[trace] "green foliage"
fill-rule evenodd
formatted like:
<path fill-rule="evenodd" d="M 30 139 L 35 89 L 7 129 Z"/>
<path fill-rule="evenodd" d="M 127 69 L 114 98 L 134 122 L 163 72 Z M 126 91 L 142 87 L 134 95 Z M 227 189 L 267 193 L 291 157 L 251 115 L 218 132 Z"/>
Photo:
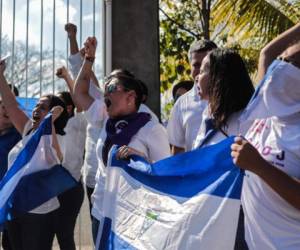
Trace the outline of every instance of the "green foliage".
<path fill-rule="evenodd" d="M 190 44 L 196 39 L 203 38 L 205 28 L 209 30 L 210 39 L 214 41 L 221 47 L 233 47 L 237 49 L 243 58 L 250 73 L 255 75 L 259 53 L 262 47 L 269 41 L 299 21 L 300 15 L 300 1 L 296 0 L 208 0 L 160 0 L 160 61 L 161 93 L 168 91 L 172 86 L 176 82 L 190 78 L 190 69 L 187 54 Z M 210 6 L 210 19 L 209 27 L 205 27 L 203 20 L 202 6 Z M 171 108 L 170 104 L 162 108 L 162 114 L 166 117 Z M 161 103 L 168 103 L 166 100 Z"/>

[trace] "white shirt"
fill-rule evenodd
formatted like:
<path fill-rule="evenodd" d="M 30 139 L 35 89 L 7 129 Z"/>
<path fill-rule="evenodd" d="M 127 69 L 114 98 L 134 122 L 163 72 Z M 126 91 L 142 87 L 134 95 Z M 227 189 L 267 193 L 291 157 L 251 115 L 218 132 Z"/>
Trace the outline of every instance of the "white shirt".
<path fill-rule="evenodd" d="M 138 112 L 142 112 L 149 113 L 151 116 L 153 120 L 154 121 L 159 122 L 159 120 L 155 113 L 146 105 L 142 103 L 139 108 Z"/>
<path fill-rule="evenodd" d="M 45 153 L 43 157 L 35 157 L 36 153 L 31 160 L 34 161 L 36 166 L 40 170 L 46 169 L 50 165 L 54 165 L 59 163 L 59 161 L 55 149 L 51 147 L 52 143 L 52 135 L 47 136 L 48 141 L 44 143 L 45 144 L 40 143 L 37 150 L 39 150 Z M 31 138 L 33 134 L 31 131 L 27 136 L 28 131 L 30 131 L 32 127 L 32 121 L 29 119 L 25 126 L 23 131 L 22 140 L 17 143 L 10 152 L 8 156 L 8 166 L 11 166 L 17 156 Z M 38 207 L 30 211 L 30 213 L 39 214 L 45 214 L 54 210 L 59 207 L 59 200 L 55 197 L 49 200 Z M 63 136 L 57 135 L 58 142 L 60 146 L 63 144 Z M 49 164 L 49 161 L 53 161 L 53 164 Z"/>
<path fill-rule="evenodd" d="M 88 121 L 86 142 L 85 149 L 86 147 L 85 159 L 82 173 L 84 182 L 89 187 L 94 188 L 96 183 L 95 177 L 97 173 L 98 165 L 98 161 L 96 153 L 96 148 L 97 142 L 99 138 L 101 129 L 103 128 L 104 121 L 107 117 L 106 108 L 103 97 L 98 99 L 93 102 L 88 111 L 84 112 L 87 120 Z M 145 104 L 141 104 L 138 112 L 144 112 L 149 113 L 155 122 L 159 122 L 157 117 Z"/>
<path fill-rule="evenodd" d="M 88 187 L 93 188 L 95 187 L 96 181 L 95 179 L 98 167 L 98 161 L 96 153 L 96 148 L 97 142 L 99 138 L 100 132 L 103 127 L 104 121 L 107 118 L 106 107 L 102 99 L 96 99 L 89 108 L 88 110 L 84 112 L 86 119 L 88 123 L 87 130 L 87 134 L 85 148 L 86 149 L 83 170 L 83 178 L 84 182 Z"/>
<path fill-rule="evenodd" d="M 228 136 L 238 136 L 239 134 L 244 135 L 248 129 L 250 124 L 249 123 L 245 124 L 241 124 L 239 120 L 240 114 L 241 116 L 242 111 L 232 114 L 228 119 L 226 128 L 224 128 L 224 130 Z M 196 138 L 193 145 L 193 149 L 195 149 L 199 147 L 202 143 L 205 137 L 205 120 L 209 118 L 210 118 L 209 109 L 208 105 L 203 112 L 203 114 L 201 124 Z M 222 132 L 218 130 L 208 141 L 203 144 L 204 145 L 212 145 L 218 143 L 223 140 L 227 138 L 226 137 Z"/>
<path fill-rule="evenodd" d="M 170 150 L 169 143 L 167 137 L 167 133 L 164 127 L 159 123 L 154 120 L 151 120 L 139 130 L 136 135 L 133 136 L 128 146 L 134 148 L 144 154 L 150 161 L 154 162 L 170 156 Z M 100 137 L 97 143 L 97 149 L 96 147 L 98 162 L 98 169 L 96 177 L 96 183 L 95 190 L 92 197 L 93 199 L 93 205 L 92 214 L 95 218 L 100 219 L 101 217 L 100 208 L 104 190 L 105 180 L 105 173 L 106 169 L 103 163 L 102 158 L 102 150 L 106 136 L 106 131 L 104 125 L 101 131 Z M 100 110 L 102 105 L 100 101 L 95 101 L 93 108 L 92 105 L 87 112 L 94 113 L 94 110 Z"/>
<path fill-rule="evenodd" d="M 199 128 L 202 120 L 202 113 L 204 109 L 207 105 L 206 101 L 200 99 L 199 94 L 198 96 L 197 86 L 194 84 L 193 88 L 178 99 L 173 108 L 170 117 L 167 127 L 169 141 L 171 145 L 182 148 L 185 148 L 185 151 L 189 151 L 192 149 L 194 141 L 198 133 Z"/>
<path fill-rule="evenodd" d="M 103 125 L 103 119 L 105 118 L 100 116 L 97 112 L 94 117 L 90 119 L 92 123 L 88 122 L 86 130 L 85 151 L 84 161 L 82 169 L 82 173 L 83 181 L 85 185 L 91 188 L 95 188 L 95 178 L 97 170 L 98 164 L 96 154 L 96 145 L 99 135 L 101 129 Z M 81 56 L 79 52 L 76 54 L 69 56 L 70 68 L 74 79 L 76 78 L 81 68 L 83 59 L 82 60 Z M 89 94 L 95 99 L 99 99 L 103 101 L 103 94 L 101 90 L 91 81 L 89 85 Z M 99 111 L 101 114 L 104 111 Z"/>
<path fill-rule="evenodd" d="M 300 70 L 290 64 L 283 62 L 274 61 L 270 67 L 277 66 L 265 76 L 264 80 L 256 99 L 251 102 L 244 117 L 250 120 L 258 116 L 261 119 L 256 119 L 246 135 L 246 137 L 257 149 L 265 160 L 270 162 L 273 166 L 278 168 L 294 178 L 300 179 L 300 83 Z M 245 217 L 245 233 L 246 239 L 249 249 L 285 249 L 292 250 L 300 249 L 300 211 L 295 208 L 283 199 L 259 177 L 253 173 L 247 171 L 244 179 L 244 183 L 242 193 L 242 201 Z"/>
<path fill-rule="evenodd" d="M 78 182 L 81 175 L 81 170 L 83 163 L 85 143 L 86 131 L 86 126 L 87 122 L 83 114 L 75 112 L 73 117 L 69 119 L 65 128 L 66 135 L 63 136 L 64 140 L 64 144 L 62 149 L 63 156 L 63 160 L 62 164 L 72 175 Z"/>

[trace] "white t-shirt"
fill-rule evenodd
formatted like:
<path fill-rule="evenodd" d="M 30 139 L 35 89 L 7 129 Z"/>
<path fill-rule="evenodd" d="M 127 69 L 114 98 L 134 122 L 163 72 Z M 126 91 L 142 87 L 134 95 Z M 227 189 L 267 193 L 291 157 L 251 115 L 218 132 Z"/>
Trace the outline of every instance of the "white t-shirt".
<path fill-rule="evenodd" d="M 102 117 L 103 111 L 106 108 L 103 106 L 103 110 L 99 110 L 100 113 L 93 114 L 96 115 L 91 119 L 92 123 L 88 122 L 86 130 L 85 151 L 84 161 L 82 169 L 82 173 L 83 181 L 88 187 L 93 188 L 95 187 L 95 178 L 97 170 L 98 164 L 96 154 L 96 145 L 99 135 L 101 129 L 103 125 L 103 121 L 104 117 Z M 70 68 L 74 79 L 76 78 L 81 68 L 83 59 L 82 60 L 81 56 L 79 52 L 76 54 L 69 56 Z M 99 99 L 103 101 L 103 94 L 101 90 L 91 81 L 89 85 L 89 94 L 95 99 Z"/>
<path fill-rule="evenodd" d="M 252 103 L 253 107 L 249 105 L 248 112 L 244 117 L 252 120 L 258 113 L 261 119 L 256 119 L 246 135 L 246 138 L 255 146 L 262 156 L 274 166 L 278 168 L 294 178 L 300 179 L 300 110 L 299 106 L 300 100 L 300 70 L 288 63 L 275 61 L 271 66 L 276 68 L 265 77 L 263 86 L 261 87 L 256 99 Z M 295 208 L 283 199 L 260 178 L 252 172 L 247 171 L 244 180 L 242 195 L 242 201 L 245 217 L 245 233 L 246 239 L 249 249 L 287 249 L 292 250 L 300 249 L 300 211 Z M 276 97 L 275 102 L 271 100 Z M 265 109 L 265 113 L 260 111 Z M 276 95 L 273 93 L 282 93 Z M 255 107 L 259 107 L 258 111 Z"/>
<path fill-rule="evenodd" d="M 198 133 L 199 129 L 202 119 L 202 113 L 204 109 L 207 105 L 207 101 L 201 100 L 197 92 L 197 88 L 194 83 L 194 87 L 189 91 L 180 97 L 175 104 L 172 110 L 169 121 L 167 127 L 168 136 L 170 144 L 178 147 L 185 148 L 185 151 L 189 151 L 192 149 L 194 141 Z"/>
<path fill-rule="evenodd" d="M 41 170 L 45 169 L 52 165 L 58 164 L 59 162 L 55 149 L 51 147 L 52 143 L 52 134 L 47 136 L 48 141 L 43 143 L 41 142 L 38 149 L 36 149 L 46 153 L 41 157 L 35 157 L 36 153 L 31 160 L 35 162 L 35 166 Z M 32 129 L 32 121 L 29 119 L 25 126 L 23 131 L 22 140 L 17 143 L 9 153 L 8 158 L 8 166 L 11 166 L 17 156 L 27 143 L 30 139 L 34 133 L 30 132 L 27 136 L 26 134 Z M 30 213 L 39 214 L 45 214 L 54 210 L 59 207 L 59 200 L 55 197 L 49 200 L 38 207 L 30 211 Z M 63 136 L 57 135 L 58 142 L 61 148 L 63 147 Z M 49 160 L 53 162 L 53 164 L 50 164 Z"/>
<path fill-rule="evenodd" d="M 247 123 L 248 124 L 245 123 L 241 124 L 239 120 L 240 114 L 241 116 L 242 111 L 235 113 L 231 115 L 229 119 L 228 118 L 227 126 L 224 130 L 228 136 L 231 136 L 244 135 L 248 129 L 251 124 Z M 196 138 L 193 145 L 193 149 L 195 149 L 199 147 L 202 143 L 205 137 L 205 129 L 206 131 L 205 120 L 209 118 L 210 118 L 209 111 L 209 107 L 207 106 L 203 112 L 203 114 L 201 124 Z M 212 145 L 218 143 L 226 138 L 226 134 L 225 136 L 221 131 L 217 131 L 208 141 L 203 144 L 204 145 Z"/>
<path fill-rule="evenodd" d="M 96 99 L 92 104 L 87 111 L 83 112 L 88 123 L 87 130 L 87 135 L 85 147 L 86 150 L 83 171 L 83 179 L 86 185 L 91 188 L 95 188 L 96 181 L 95 179 L 98 167 L 98 161 L 96 152 L 96 148 L 97 142 L 99 138 L 100 132 L 103 127 L 104 121 L 107 117 L 106 108 L 103 99 Z"/>
<path fill-rule="evenodd" d="M 78 182 L 81 175 L 81 169 L 83 164 L 84 150 L 85 146 L 86 128 L 87 123 L 85 118 L 83 114 L 75 112 L 73 117 L 69 119 L 65 128 L 66 135 L 63 136 L 64 140 L 64 148 L 61 149 L 63 154 L 63 160 L 62 164 L 72 175 Z"/>
<path fill-rule="evenodd" d="M 170 156 L 170 150 L 169 143 L 167 137 L 167 133 L 164 127 L 159 123 L 154 120 L 150 120 L 147 124 L 140 129 L 133 137 L 128 145 L 129 146 L 143 153 L 150 161 L 154 162 Z M 103 163 L 102 158 L 102 150 L 104 142 L 106 138 L 106 132 L 104 125 L 100 133 L 100 137 L 97 143 L 97 147 L 96 149 L 98 161 L 98 168 L 96 178 L 96 183 L 95 190 L 92 197 L 93 199 L 93 205 L 92 214 L 95 218 L 100 219 L 101 217 L 100 211 L 101 201 L 103 197 L 103 194 L 105 182 L 105 173 L 106 169 Z M 99 101 L 95 101 L 94 103 L 87 112 L 91 114 L 95 113 L 94 109 L 95 110 L 100 110 L 103 104 Z"/>

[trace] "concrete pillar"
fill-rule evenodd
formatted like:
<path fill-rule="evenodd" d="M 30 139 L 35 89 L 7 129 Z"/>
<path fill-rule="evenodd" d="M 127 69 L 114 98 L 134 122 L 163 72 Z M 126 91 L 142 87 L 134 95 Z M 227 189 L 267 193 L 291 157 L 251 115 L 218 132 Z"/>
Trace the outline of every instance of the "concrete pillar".
<path fill-rule="evenodd" d="M 112 63 L 112 69 L 121 68 L 126 68 L 135 74 L 137 78 L 138 78 L 145 82 L 149 90 L 149 95 L 147 105 L 158 115 L 160 115 L 160 89 L 159 66 L 159 25 L 158 0 L 111 0 L 112 4 L 112 45 Z"/>

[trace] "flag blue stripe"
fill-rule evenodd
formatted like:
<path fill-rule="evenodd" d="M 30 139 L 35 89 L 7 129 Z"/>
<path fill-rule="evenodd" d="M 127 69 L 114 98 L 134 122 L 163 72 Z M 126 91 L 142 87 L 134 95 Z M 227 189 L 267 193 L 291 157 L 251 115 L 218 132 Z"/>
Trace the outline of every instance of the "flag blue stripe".
<path fill-rule="evenodd" d="M 110 218 L 106 217 L 104 219 L 104 224 L 101 237 L 100 244 L 98 250 L 111 250 L 115 249 L 120 250 L 136 250 L 138 249 L 134 247 L 124 240 L 118 236 L 115 232 L 111 230 L 112 221 Z"/>
<path fill-rule="evenodd" d="M 243 172 L 232 163 L 230 146 L 233 142 L 234 137 L 230 137 L 217 144 L 168 158 L 153 164 L 147 163 L 142 157 L 134 156 L 132 160 L 139 161 L 143 166 L 144 172 L 128 166 L 128 161 L 116 159 L 116 147 L 113 148 L 111 156 L 111 167 L 120 167 L 129 175 L 143 184 L 153 189 L 166 194 L 181 197 L 189 198 L 201 192 L 222 197 L 227 197 L 235 199 L 239 199 L 240 197 L 243 178 Z"/>
<path fill-rule="evenodd" d="M 40 140 L 43 135 L 51 135 L 52 126 L 51 115 L 47 115 L 46 117 L 39 127 L 34 133 L 25 146 L 18 155 L 14 163 L 0 183 L 0 193 L 9 181 L 16 181 L 16 186 L 10 192 L 8 198 L 0 209 L 0 230 L 5 222 L 5 221 L 10 220 L 41 205 L 45 202 L 70 188 L 74 187 L 78 183 L 67 170 L 60 165 L 51 166 L 48 168 L 38 171 L 22 176 L 20 180 L 15 178 L 14 175 L 18 173 L 18 171 L 27 165 L 29 168 L 36 167 L 38 170 L 40 166 L 35 166 L 35 162 L 30 162 L 39 144 Z"/>
<path fill-rule="evenodd" d="M 13 210 L 21 213 L 32 210 L 41 204 L 58 195 L 64 191 L 75 186 L 78 183 L 66 169 L 60 165 L 56 165 L 48 169 L 39 171 L 23 177 L 18 184 L 11 197 L 10 201 L 13 205 Z"/>
<path fill-rule="evenodd" d="M 31 160 L 40 141 L 42 135 L 50 135 L 52 130 L 51 120 L 51 116 L 49 114 L 44 120 L 37 130 L 34 133 L 26 145 L 21 151 L 18 155 L 12 166 L 9 169 L 6 174 L 3 178 L 0 183 L 0 191 L 1 191 L 6 183 L 21 169 Z"/>
<path fill-rule="evenodd" d="M 38 99 L 36 98 L 30 98 L 18 97 L 16 98 L 20 108 L 30 117 L 31 117 L 32 113 L 33 110 L 36 105 L 36 104 L 38 101 Z"/>

